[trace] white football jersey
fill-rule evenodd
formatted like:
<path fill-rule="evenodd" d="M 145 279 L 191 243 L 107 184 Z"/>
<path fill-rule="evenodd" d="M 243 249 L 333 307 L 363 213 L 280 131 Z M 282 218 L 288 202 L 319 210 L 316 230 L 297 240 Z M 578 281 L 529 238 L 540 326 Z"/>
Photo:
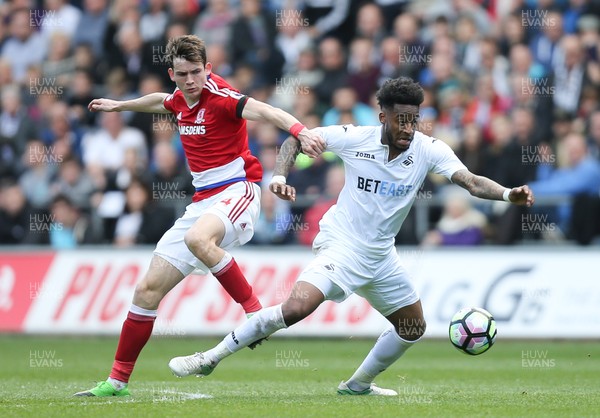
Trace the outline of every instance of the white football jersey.
<path fill-rule="evenodd" d="M 338 198 L 336 205 L 329 209 L 320 222 L 320 231 L 313 246 L 318 247 L 324 244 L 340 244 L 366 256 L 384 256 L 393 250 L 394 240 L 402 225 L 429 171 L 449 178 L 457 171 L 466 168 L 446 143 L 417 131 L 408 150 L 388 162 L 389 147 L 381 143 L 382 126 L 366 126 L 338 125 L 314 129 L 326 140 L 328 150 L 333 152 L 343 160 L 345 168 L 345 184 Z"/>

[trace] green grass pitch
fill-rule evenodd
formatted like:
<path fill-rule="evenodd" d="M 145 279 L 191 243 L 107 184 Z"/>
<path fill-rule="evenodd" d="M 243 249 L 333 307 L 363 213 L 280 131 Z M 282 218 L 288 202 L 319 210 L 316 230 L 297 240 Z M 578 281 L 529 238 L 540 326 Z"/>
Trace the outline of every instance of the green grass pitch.
<path fill-rule="evenodd" d="M 131 398 L 72 398 L 74 392 L 92 387 L 95 380 L 105 380 L 111 364 L 118 338 L 50 337 L 30 337 L 3 335 L 0 339 L 0 417 L 13 417 L 321 417 L 573 417 L 600 416 L 600 342 L 504 341 L 500 337 L 490 351 L 478 357 L 467 356 L 454 349 L 448 341 L 423 340 L 375 381 L 381 386 L 397 390 L 401 396 L 391 398 L 337 396 L 336 388 L 340 381 L 349 377 L 373 344 L 373 340 L 353 339 L 297 339 L 273 338 L 253 351 L 246 349 L 222 362 L 212 375 L 201 379 L 193 377 L 178 379 L 171 375 L 166 364 L 171 357 L 209 348 L 219 340 L 214 339 L 153 337 L 141 355 L 130 384 Z"/>

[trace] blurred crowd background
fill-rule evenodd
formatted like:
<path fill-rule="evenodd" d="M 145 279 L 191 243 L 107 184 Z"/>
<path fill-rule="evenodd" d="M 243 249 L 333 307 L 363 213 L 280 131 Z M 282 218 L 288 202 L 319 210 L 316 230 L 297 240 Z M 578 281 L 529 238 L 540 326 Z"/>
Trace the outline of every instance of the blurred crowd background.
<path fill-rule="evenodd" d="M 245 94 L 289 111 L 310 128 L 335 124 L 378 125 L 378 108 L 374 96 L 381 83 L 392 77 L 411 76 L 426 90 L 418 130 L 447 142 L 472 172 L 489 177 L 508 187 L 529 183 L 539 200 L 531 211 L 499 202 L 474 201 L 438 177 L 430 176 L 417 194 L 415 206 L 397 239 L 399 245 L 506 245 L 527 242 L 597 244 L 600 225 L 600 0 L 476 0 L 366 1 L 344 0 L 268 1 L 246 0 L 79 0 L 17 0 L 0 2 L 0 244 L 47 244 L 57 249 L 89 244 L 130 245 L 155 243 L 183 212 L 194 192 L 174 121 L 170 115 L 87 112 L 87 104 L 95 97 L 126 99 L 157 91 L 171 92 L 175 85 L 168 79 L 165 45 L 169 38 L 192 33 L 205 40 L 212 69 Z M 314 160 L 300 156 L 288 182 L 296 186 L 299 197 L 293 205 L 277 200 L 263 184 L 262 211 L 252 244 L 310 244 L 318 230 L 318 220 L 335 201 L 344 181 L 343 164 L 328 153 Z M 280 143 L 288 136 L 270 125 L 248 122 L 249 146 L 264 166 L 266 185 L 270 179 Z"/>

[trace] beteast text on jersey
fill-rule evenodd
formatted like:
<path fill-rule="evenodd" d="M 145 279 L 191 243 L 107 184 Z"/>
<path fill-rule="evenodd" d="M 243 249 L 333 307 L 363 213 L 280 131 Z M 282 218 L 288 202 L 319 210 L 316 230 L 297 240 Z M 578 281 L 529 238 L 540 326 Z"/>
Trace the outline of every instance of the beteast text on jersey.
<path fill-rule="evenodd" d="M 409 194 L 414 189 L 414 185 L 402 185 L 404 184 L 397 185 L 394 182 L 374 179 L 371 179 L 358 176 L 357 189 L 383 196 L 403 197 Z"/>

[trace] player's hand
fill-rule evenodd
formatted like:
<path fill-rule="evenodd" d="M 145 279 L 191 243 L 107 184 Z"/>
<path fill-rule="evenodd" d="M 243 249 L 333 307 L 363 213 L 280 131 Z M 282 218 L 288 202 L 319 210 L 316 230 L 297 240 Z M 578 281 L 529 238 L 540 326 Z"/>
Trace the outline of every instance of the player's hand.
<path fill-rule="evenodd" d="M 326 148 L 326 144 L 324 139 L 318 134 L 306 128 L 304 128 L 298 135 L 298 139 L 301 143 L 303 153 L 311 157 L 315 158 L 324 152 Z"/>
<path fill-rule="evenodd" d="M 119 101 L 108 99 L 102 98 L 94 99 L 89 103 L 88 108 L 91 112 L 96 112 L 100 111 L 109 112 L 119 111 L 118 107 L 120 103 Z"/>
<path fill-rule="evenodd" d="M 522 186 L 513 188 L 509 193 L 509 198 L 512 203 L 518 205 L 524 205 L 530 208 L 534 204 L 535 200 L 533 193 L 526 184 Z"/>
<path fill-rule="evenodd" d="M 273 193 L 278 197 L 283 200 L 295 201 L 296 195 L 296 191 L 294 187 L 283 183 L 274 182 L 269 185 L 269 190 Z"/>

